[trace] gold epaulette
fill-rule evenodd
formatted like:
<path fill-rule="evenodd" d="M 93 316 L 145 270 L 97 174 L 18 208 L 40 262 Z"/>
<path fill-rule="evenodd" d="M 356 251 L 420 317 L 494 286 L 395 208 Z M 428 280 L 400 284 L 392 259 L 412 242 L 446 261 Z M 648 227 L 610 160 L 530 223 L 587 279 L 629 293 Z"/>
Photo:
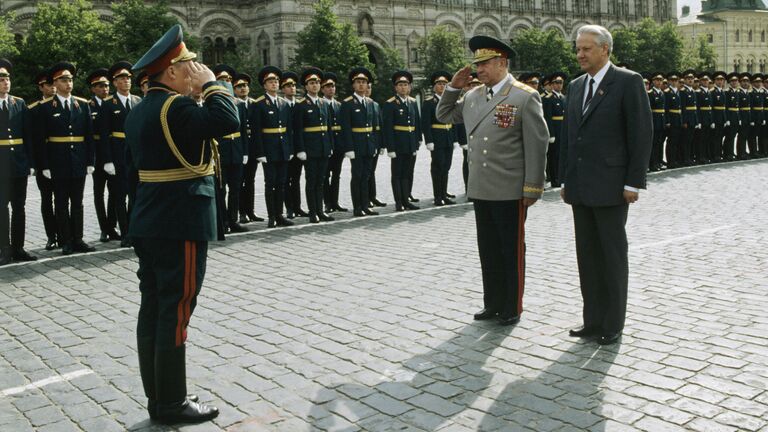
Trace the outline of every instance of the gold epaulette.
<path fill-rule="evenodd" d="M 51 96 L 51 97 L 46 98 L 38 102 L 41 104 L 44 104 L 52 101 L 53 100 L 55 96 Z"/>
<path fill-rule="evenodd" d="M 114 98 L 113 94 L 112 96 L 111 94 L 110 96 L 103 100 L 103 102 L 113 102 Z"/>
<path fill-rule="evenodd" d="M 663 91 L 666 93 L 670 91 L 669 88 L 667 88 Z"/>
<path fill-rule="evenodd" d="M 38 105 L 40 102 L 41 101 L 36 101 L 32 103 L 33 104 L 28 105 L 28 109 L 31 109 Z"/>
<path fill-rule="evenodd" d="M 301 99 L 297 99 L 295 103 L 302 103 L 306 101 L 304 100 L 310 100 L 306 98 L 299 98 Z"/>
<path fill-rule="evenodd" d="M 77 101 L 86 103 L 90 101 L 81 97 L 75 96 L 74 95 L 71 97 Z"/>
<path fill-rule="evenodd" d="M 11 95 L 11 98 L 18 100 L 22 100 L 23 102 L 23 99 L 19 97 Z"/>
<path fill-rule="evenodd" d="M 426 98 L 425 101 L 431 101 L 435 98 L 432 96 L 430 96 Z"/>
<path fill-rule="evenodd" d="M 408 99 L 408 101 L 414 102 L 417 100 L 414 98 L 409 96 Z"/>
<path fill-rule="evenodd" d="M 343 100 L 345 101 L 343 102 L 347 102 L 352 100 L 353 98 L 354 97 L 350 95 L 351 96 L 349 96 Z"/>
<path fill-rule="evenodd" d="M 544 93 L 543 98 L 551 98 L 552 96 L 552 94 L 550 93 Z"/>
<path fill-rule="evenodd" d="M 248 102 L 253 103 L 258 102 L 258 100 L 250 97 L 248 97 Z M 262 97 L 263 99 L 263 96 Z"/>
<path fill-rule="evenodd" d="M 255 103 L 261 102 L 261 101 L 265 99 L 265 96 L 263 95 L 259 97 L 252 101 Z"/>
<path fill-rule="evenodd" d="M 529 93 L 538 93 L 536 90 L 526 84 L 521 83 L 518 81 L 516 81 L 512 84 L 516 87 Z"/>
<path fill-rule="evenodd" d="M 392 98 L 387 99 L 388 104 L 390 102 L 394 102 L 395 100 L 395 96 L 390 97 Z"/>

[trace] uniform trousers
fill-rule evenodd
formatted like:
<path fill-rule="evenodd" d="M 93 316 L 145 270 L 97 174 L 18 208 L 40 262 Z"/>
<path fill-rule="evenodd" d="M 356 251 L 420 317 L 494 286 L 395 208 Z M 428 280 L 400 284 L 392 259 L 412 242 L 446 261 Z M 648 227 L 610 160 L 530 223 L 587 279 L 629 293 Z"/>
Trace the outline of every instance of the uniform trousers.
<path fill-rule="evenodd" d="M 410 183 L 413 174 L 411 170 L 412 162 L 415 158 L 412 153 L 397 153 L 395 158 L 391 159 L 391 183 L 396 206 L 401 207 L 408 202 L 408 198 L 410 194 Z"/>
<path fill-rule="evenodd" d="M 722 148 L 725 130 L 723 125 L 716 123 L 715 129 L 711 132 L 709 141 L 708 146 L 709 148 L 708 153 L 711 161 L 718 161 L 722 160 Z"/>
<path fill-rule="evenodd" d="M 26 176 L 21 177 L 0 178 L 0 251 L 6 250 L 10 247 L 14 250 L 18 250 L 23 248 L 25 239 L 25 206 L 28 180 Z M 11 210 L 11 214 L 9 217 L 9 204 Z"/>
<path fill-rule="evenodd" d="M 240 216 L 246 216 L 250 214 L 254 214 L 255 196 L 255 177 L 259 163 L 254 156 L 253 158 L 249 158 L 248 163 L 243 167 L 242 184 L 240 192 L 239 208 Z"/>
<path fill-rule="evenodd" d="M 58 228 L 58 238 L 60 246 L 82 241 L 83 235 L 83 198 L 85 183 L 85 177 L 79 177 L 75 178 L 53 178 L 54 190 L 54 199 L 56 210 L 56 217 Z"/>
<path fill-rule="evenodd" d="M 371 155 L 365 155 L 360 152 L 356 152 L 355 158 L 351 160 L 351 179 L 350 186 L 354 210 L 359 211 L 366 209 L 370 201 L 368 196 L 369 190 L 369 181 L 373 159 Z"/>
<path fill-rule="evenodd" d="M 738 130 L 738 135 L 737 139 L 736 152 L 738 158 L 747 158 L 747 145 L 751 132 L 749 122 L 750 121 L 742 120 L 741 125 Z"/>
<path fill-rule="evenodd" d="M 304 167 L 304 162 L 297 157 L 295 157 L 288 162 L 287 190 L 285 203 L 287 211 L 293 213 L 301 209 L 301 178 L 302 170 Z"/>
<path fill-rule="evenodd" d="M 110 175 L 101 167 L 96 166 L 92 176 L 94 195 L 94 206 L 100 231 L 103 233 L 108 233 L 115 229 L 117 219 L 115 212 L 114 195 L 114 182 Z M 104 201 L 105 195 L 105 188 L 108 194 L 106 206 Z"/>
<path fill-rule="evenodd" d="M 41 195 L 41 213 L 44 227 L 48 240 L 57 240 L 57 224 L 54 211 L 53 184 L 52 180 L 42 175 L 42 170 L 35 175 L 37 185 Z"/>
<path fill-rule="evenodd" d="M 435 200 L 447 199 L 447 186 L 450 168 L 451 168 L 453 153 L 453 144 L 446 146 L 435 146 L 431 154 L 430 172 L 433 186 L 433 196 Z"/>
<path fill-rule="evenodd" d="M 667 140 L 666 147 L 665 149 L 667 164 L 669 168 L 673 168 L 678 167 L 681 161 L 678 158 L 678 149 L 679 145 L 681 128 L 677 126 L 671 126 L 666 130 Z"/>
<path fill-rule="evenodd" d="M 269 218 L 274 218 L 283 214 L 283 205 L 285 198 L 285 193 L 287 184 L 288 172 L 288 165 L 289 161 L 268 161 L 264 166 L 265 192 L 265 199 Z"/>
<path fill-rule="evenodd" d="M 379 153 L 377 152 L 373 157 L 371 163 L 371 172 L 368 183 L 368 196 L 369 202 L 377 198 L 377 194 L 376 179 L 375 175 L 379 158 Z"/>
<path fill-rule="evenodd" d="M 308 158 L 305 164 L 305 191 L 308 208 L 311 216 L 316 216 L 323 213 L 323 190 L 329 159 L 328 157 L 320 157 L 318 158 Z"/>
<path fill-rule="evenodd" d="M 555 132 L 554 134 L 555 138 L 554 142 L 549 144 L 547 151 L 546 168 L 546 176 L 550 181 L 553 187 L 555 186 L 559 186 L 560 183 L 558 169 L 559 171 L 559 133 Z"/>
<path fill-rule="evenodd" d="M 583 299 L 583 318 L 585 328 L 600 329 L 605 334 L 621 332 L 624 327 L 626 311 L 628 278 L 628 246 L 625 228 L 628 211 L 628 203 L 623 205 L 604 207 L 592 207 L 580 205 L 573 205 L 577 258 L 581 291 Z"/>
<path fill-rule="evenodd" d="M 738 132 L 739 126 L 737 121 L 729 126 L 725 127 L 725 136 L 722 149 L 722 154 L 724 159 L 733 159 L 735 154 L 734 149 L 736 138 Z"/>
<path fill-rule="evenodd" d="M 328 161 L 327 173 L 324 184 L 324 198 L 326 207 L 335 207 L 339 205 L 340 176 L 341 174 L 344 158 L 344 153 L 340 151 L 334 151 Z"/>
<path fill-rule="evenodd" d="M 478 248 L 482 272 L 484 309 L 508 315 L 521 315 L 523 308 L 523 299 L 525 275 L 525 224 L 527 209 L 521 200 L 490 201 L 473 199 L 477 233 Z"/>
<path fill-rule="evenodd" d="M 219 192 L 221 197 L 220 204 L 221 202 L 220 211 L 225 217 L 226 221 L 225 226 L 231 226 L 238 222 L 238 216 L 240 193 L 242 182 L 243 164 L 227 164 L 222 166 L 222 181 L 217 183 L 220 189 Z"/>

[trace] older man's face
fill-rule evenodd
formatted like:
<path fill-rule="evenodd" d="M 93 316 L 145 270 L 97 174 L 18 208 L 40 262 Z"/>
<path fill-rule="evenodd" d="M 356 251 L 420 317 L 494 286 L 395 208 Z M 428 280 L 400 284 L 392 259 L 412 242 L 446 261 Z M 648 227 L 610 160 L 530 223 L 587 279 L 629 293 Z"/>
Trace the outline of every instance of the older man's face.
<path fill-rule="evenodd" d="M 577 60 L 582 70 L 586 72 L 596 72 L 607 62 L 609 55 L 607 46 L 598 44 L 596 35 L 589 33 L 584 33 L 577 38 L 576 45 L 576 54 Z"/>
<path fill-rule="evenodd" d="M 490 85 L 494 85 L 500 81 L 507 73 L 507 60 L 501 57 L 497 57 L 476 64 L 477 74 L 478 78 L 483 84 Z"/>

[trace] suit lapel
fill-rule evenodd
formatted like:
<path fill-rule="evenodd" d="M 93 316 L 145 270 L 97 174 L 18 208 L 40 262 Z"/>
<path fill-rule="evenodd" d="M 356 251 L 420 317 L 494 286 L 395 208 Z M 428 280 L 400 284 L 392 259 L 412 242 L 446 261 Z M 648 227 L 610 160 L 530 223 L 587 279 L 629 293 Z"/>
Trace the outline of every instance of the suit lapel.
<path fill-rule="evenodd" d="M 580 124 L 583 124 L 586 120 L 595 110 L 600 103 L 605 99 L 613 80 L 615 72 L 614 69 L 615 68 L 612 64 L 607 71 L 600 84 L 595 91 L 594 95 L 582 117 Z M 583 92 L 583 85 L 582 90 Z"/>

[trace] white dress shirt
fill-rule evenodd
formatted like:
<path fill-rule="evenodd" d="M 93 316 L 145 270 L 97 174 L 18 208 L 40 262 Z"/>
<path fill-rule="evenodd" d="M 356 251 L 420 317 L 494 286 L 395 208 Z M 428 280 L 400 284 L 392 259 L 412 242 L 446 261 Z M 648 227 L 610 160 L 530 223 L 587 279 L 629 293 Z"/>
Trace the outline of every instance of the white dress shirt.
<path fill-rule="evenodd" d="M 129 97 L 127 96 L 122 95 L 121 93 L 117 92 L 116 94 L 120 101 L 124 107 L 128 107 L 128 105 L 127 105 Z M 131 108 L 133 108 L 132 106 Z"/>
<path fill-rule="evenodd" d="M 588 75 L 588 77 L 594 80 L 593 89 L 593 99 L 594 97 L 594 92 L 596 92 L 602 80 L 605 76 L 609 68 L 613 64 L 609 61 L 593 76 Z M 582 107 L 583 107 L 587 97 L 589 89 L 589 83 L 590 79 L 586 79 L 585 82 L 584 94 L 582 102 Z"/>

